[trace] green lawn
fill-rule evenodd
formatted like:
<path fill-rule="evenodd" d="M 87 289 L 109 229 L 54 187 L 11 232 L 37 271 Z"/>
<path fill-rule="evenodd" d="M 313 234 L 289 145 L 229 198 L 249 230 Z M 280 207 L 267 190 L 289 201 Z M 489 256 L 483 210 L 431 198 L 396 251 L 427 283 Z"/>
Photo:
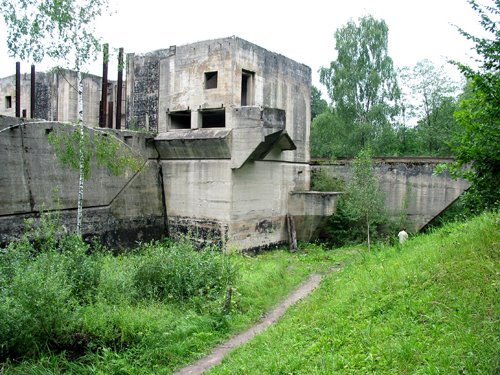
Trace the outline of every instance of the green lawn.
<path fill-rule="evenodd" d="M 359 258 L 339 272 L 330 275 L 310 298 L 291 309 L 279 323 L 246 345 L 236 350 L 219 366 L 212 370 L 209 374 L 328 374 L 332 373 L 353 374 L 492 374 L 500 372 L 499 320 L 500 250 L 500 217 L 497 213 L 482 216 L 465 223 L 449 225 L 429 235 L 419 236 L 409 241 L 403 249 L 380 248 Z"/>

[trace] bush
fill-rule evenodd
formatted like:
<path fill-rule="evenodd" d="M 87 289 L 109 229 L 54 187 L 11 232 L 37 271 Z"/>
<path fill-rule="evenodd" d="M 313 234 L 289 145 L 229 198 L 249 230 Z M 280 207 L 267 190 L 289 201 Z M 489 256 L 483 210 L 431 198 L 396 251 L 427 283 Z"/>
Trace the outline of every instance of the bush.
<path fill-rule="evenodd" d="M 134 285 L 137 298 L 142 299 L 169 300 L 182 302 L 200 297 L 206 300 L 214 300 L 224 294 L 227 288 L 233 284 L 236 274 L 236 269 L 228 256 L 211 249 L 197 251 L 191 242 L 186 239 L 182 239 L 169 247 L 164 247 L 161 243 L 155 242 L 144 246 L 134 278 Z"/>
<path fill-rule="evenodd" d="M 16 357 L 35 354 L 38 350 L 67 344 L 70 339 L 77 303 L 72 294 L 72 287 L 66 271 L 65 256 L 53 251 L 40 254 L 36 258 L 26 262 L 18 262 L 16 268 L 9 279 L 3 278 L 0 297 L 0 356 L 3 360 L 8 357 Z M 4 265 L 6 259 L 1 259 Z"/>
<path fill-rule="evenodd" d="M 344 181 L 333 177 L 328 174 L 328 172 L 323 169 L 313 170 L 311 177 L 311 190 L 315 191 L 330 192 L 340 192 L 345 191 L 346 185 Z"/>
<path fill-rule="evenodd" d="M 6 249 L 0 249 L 0 360 L 34 355 L 46 350 L 61 349 L 74 346 L 73 342 L 77 337 L 78 331 L 76 315 L 80 306 L 92 301 L 96 293 L 99 280 L 101 264 L 99 255 L 88 255 L 89 246 L 78 236 L 61 233 L 52 215 L 43 214 L 36 226 L 34 220 L 27 221 L 25 231 L 20 241 L 12 242 Z"/>

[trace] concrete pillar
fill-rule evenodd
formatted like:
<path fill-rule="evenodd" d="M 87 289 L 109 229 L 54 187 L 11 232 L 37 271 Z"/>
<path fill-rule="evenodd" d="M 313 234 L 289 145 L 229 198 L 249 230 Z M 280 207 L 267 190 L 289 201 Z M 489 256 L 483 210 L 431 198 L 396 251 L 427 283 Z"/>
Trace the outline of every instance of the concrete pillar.
<path fill-rule="evenodd" d="M 191 129 L 196 129 L 201 128 L 202 123 L 201 125 L 202 118 L 200 112 L 196 110 L 192 111 L 191 112 Z"/>

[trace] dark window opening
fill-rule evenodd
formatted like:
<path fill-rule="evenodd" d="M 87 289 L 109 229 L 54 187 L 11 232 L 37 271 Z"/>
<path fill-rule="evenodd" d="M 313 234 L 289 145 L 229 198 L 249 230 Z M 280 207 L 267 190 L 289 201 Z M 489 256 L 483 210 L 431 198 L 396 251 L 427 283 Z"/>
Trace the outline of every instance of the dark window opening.
<path fill-rule="evenodd" d="M 241 106 L 246 106 L 254 104 L 254 73 L 249 71 L 243 70 L 242 72 L 241 95 Z"/>
<path fill-rule="evenodd" d="M 8 109 L 12 108 L 12 96 L 5 96 L 5 108 Z"/>
<path fill-rule="evenodd" d="M 202 128 L 221 128 L 225 127 L 225 109 L 217 109 L 213 110 L 205 110 L 201 111 L 202 124 Z"/>
<path fill-rule="evenodd" d="M 22 109 L 22 118 L 26 118 L 27 116 L 27 110 L 26 109 Z"/>
<path fill-rule="evenodd" d="M 180 111 L 172 112 L 168 113 L 169 123 L 169 129 L 175 130 L 176 129 L 190 129 L 191 127 L 191 111 L 185 110 L 187 111 Z"/>
<path fill-rule="evenodd" d="M 205 89 L 212 89 L 217 88 L 218 78 L 218 72 L 216 71 L 214 72 L 206 72 L 205 75 Z"/>

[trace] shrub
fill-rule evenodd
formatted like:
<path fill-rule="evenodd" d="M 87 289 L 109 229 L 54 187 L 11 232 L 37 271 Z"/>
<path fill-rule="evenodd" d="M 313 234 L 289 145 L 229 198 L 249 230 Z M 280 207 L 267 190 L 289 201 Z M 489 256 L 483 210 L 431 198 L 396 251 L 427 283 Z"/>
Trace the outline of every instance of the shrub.
<path fill-rule="evenodd" d="M 213 300 L 224 294 L 226 290 L 234 281 L 236 274 L 236 269 L 228 256 L 212 249 L 197 251 L 191 242 L 186 239 L 182 239 L 178 242 L 173 244 L 169 247 L 165 247 L 161 243 L 155 242 L 144 246 L 142 255 L 134 277 L 134 282 L 137 298 L 146 299 L 181 301 L 193 300 L 197 297 L 201 297 L 206 300 Z"/>
<path fill-rule="evenodd" d="M 69 342 L 74 321 L 73 316 L 77 306 L 77 302 L 72 295 L 72 287 L 65 268 L 65 260 L 62 254 L 53 251 L 41 254 L 31 261 L 19 263 L 8 283 L 2 285 L 0 299 L 0 357 L 4 358 L 31 355 L 46 348 L 63 345 Z"/>
<path fill-rule="evenodd" d="M 330 192 L 338 192 L 345 191 L 346 185 L 344 181 L 333 177 L 329 175 L 327 171 L 323 169 L 313 170 L 311 177 L 311 190 L 315 191 Z"/>

